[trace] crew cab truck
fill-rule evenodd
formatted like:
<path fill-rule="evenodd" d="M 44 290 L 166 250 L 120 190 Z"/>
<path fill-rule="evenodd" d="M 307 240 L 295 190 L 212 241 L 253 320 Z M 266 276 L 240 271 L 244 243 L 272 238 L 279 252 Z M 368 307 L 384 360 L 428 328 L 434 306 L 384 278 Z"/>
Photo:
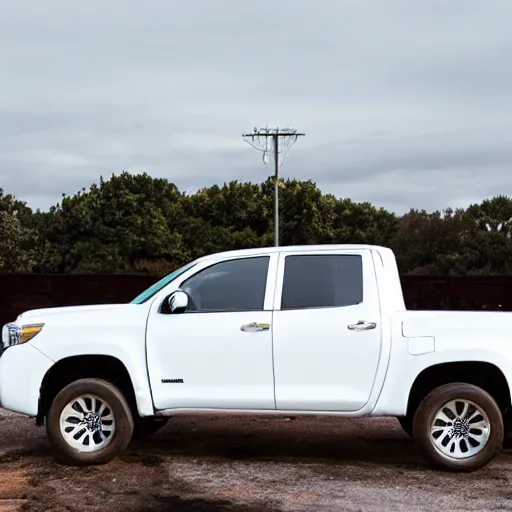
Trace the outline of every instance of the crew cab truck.
<path fill-rule="evenodd" d="M 3 327 L 0 363 L 0 403 L 5 409 L 36 417 L 37 425 L 45 425 L 56 455 L 65 462 L 78 465 L 105 464 L 126 448 L 133 436 L 148 435 L 164 425 L 170 416 L 186 413 L 222 414 L 329 415 L 342 417 L 397 416 L 405 431 L 414 437 L 420 452 L 431 464 L 446 470 L 473 471 L 487 463 L 502 447 L 507 414 L 511 404 L 510 383 L 512 376 L 512 314 L 501 312 L 406 311 L 394 252 L 384 247 L 356 245 L 329 245 L 266 248 L 226 252 L 199 258 L 162 279 L 127 304 L 49 308 L 25 312 Z"/>

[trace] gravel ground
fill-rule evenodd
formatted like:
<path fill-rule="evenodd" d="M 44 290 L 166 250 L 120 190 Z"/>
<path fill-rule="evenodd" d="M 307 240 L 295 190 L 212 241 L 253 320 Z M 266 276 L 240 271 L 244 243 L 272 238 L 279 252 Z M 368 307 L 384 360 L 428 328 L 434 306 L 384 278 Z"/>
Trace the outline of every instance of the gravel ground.
<path fill-rule="evenodd" d="M 450 510 L 455 511 L 512 510 L 512 493 L 509 474 L 510 454 L 505 452 L 483 469 L 468 475 L 433 472 L 419 460 L 412 441 L 403 433 L 395 419 L 345 420 L 319 417 L 290 419 L 262 417 L 180 417 L 172 420 L 162 431 L 143 441 L 133 442 L 127 451 L 110 464 L 100 467 L 78 468 L 61 466 L 55 462 L 43 429 L 35 428 L 33 420 L 0 410 L 0 512 L 17 510 L 34 511 L 194 511 L 211 512 L 394 511 Z"/>

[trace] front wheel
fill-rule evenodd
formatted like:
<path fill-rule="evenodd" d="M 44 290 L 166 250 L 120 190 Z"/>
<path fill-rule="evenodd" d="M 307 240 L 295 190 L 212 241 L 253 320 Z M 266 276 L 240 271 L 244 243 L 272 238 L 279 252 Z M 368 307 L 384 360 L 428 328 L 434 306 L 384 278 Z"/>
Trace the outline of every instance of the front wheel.
<path fill-rule="evenodd" d="M 502 448 L 504 431 L 502 414 L 495 400 L 484 390 L 476 386 L 464 383 L 451 383 L 435 389 L 424 398 L 416 412 L 413 424 L 413 436 L 423 456 L 431 463 L 441 469 L 465 472 L 473 471 L 485 465 Z"/>
<path fill-rule="evenodd" d="M 54 399 L 49 411 L 47 419 L 47 432 L 49 439 L 56 451 L 57 458 L 66 463 L 77 465 L 91 465 L 107 463 L 119 453 L 126 448 L 132 437 L 134 427 L 132 414 L 126 400 L 121 392 L 112 384 L 106 381 L 98 379 L 81 379 L 70 384 L 61 390 Z"/>

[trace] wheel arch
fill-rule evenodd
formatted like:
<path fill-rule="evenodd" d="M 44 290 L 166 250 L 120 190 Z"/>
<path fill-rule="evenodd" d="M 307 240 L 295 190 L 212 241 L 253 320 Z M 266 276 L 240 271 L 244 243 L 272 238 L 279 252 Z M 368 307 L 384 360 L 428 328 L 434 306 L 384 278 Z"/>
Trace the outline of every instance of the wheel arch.
<path fill-rule="evenodd" d="M 97 354 L 99 355 L 79 355 L 66 357 L 56 362 L 46 373 L 41 383 L 36 421 L 36 425 L 42 425 L 53 400 L 59 391 L 72 382 L 82 378 L 100 378 L 108 381 L 117 386 L 126 399 L 135 418 L 139 415 L 135 390 L 130 374 L 125 364 L 115 356 Z"/>
<path fill-rule="evenodd" d="M 407 415 L 413 415 L 423 398 L 432 390 L 442 385 L 454 382 L 463 382 L 475 385 L 487 391 L 496 401 L 504 415 L 510 410 L 511 402 L 511 393 L 509 384 L 504 373 L 496 364 L 483 361 L 458 361 L 434 364 L 422 370 L 415 379 L 409 392 L 407 403 Z"/>

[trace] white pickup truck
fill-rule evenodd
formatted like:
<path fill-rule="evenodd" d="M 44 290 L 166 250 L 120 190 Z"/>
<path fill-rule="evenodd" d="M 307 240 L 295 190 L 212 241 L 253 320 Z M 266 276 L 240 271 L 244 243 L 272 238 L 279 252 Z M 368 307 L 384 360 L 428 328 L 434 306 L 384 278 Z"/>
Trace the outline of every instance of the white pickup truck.
<path fill-rule="evenodd" d="M 511 404 L 512 354 L 512 314 L 497 312 L 448 312 L 406 311 L 394 254 L 385 247 L 354 245 L 331 245 L 253 249 L 220 253 L 200 258 L 163 278 L 128 304 L 53 308 L 28 311 L 3 327 L 0 363 L 0 403 L 5 409 L 36 417 L 37 424 L 44 425 L 60 460 L 79 465 L 106 463 L 126 447 L 133 436 L 148 435 L 164 425 L 170 416 L 193 413 L 222 414 L 329 415 L 342 417 L 397 416 L 405 431 L 414 437 L 421 454 L 434 466 L 455 471 L 472 471 L 486 464 L 502 447 L 507 414 Z"/>

